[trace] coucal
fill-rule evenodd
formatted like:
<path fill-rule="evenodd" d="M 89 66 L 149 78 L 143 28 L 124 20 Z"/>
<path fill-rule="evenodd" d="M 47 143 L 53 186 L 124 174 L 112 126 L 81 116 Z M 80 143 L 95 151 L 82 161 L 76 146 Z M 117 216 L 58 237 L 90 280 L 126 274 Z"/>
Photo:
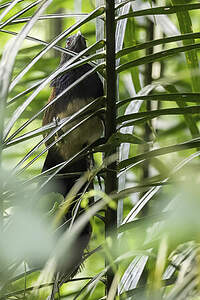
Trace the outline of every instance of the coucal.
<path fill-rule="evenodd" d="M 103 85 L 96 71 L 86 78 L 66 93 L 54 103 L 46 109 L 43 119 L 43 126 L 54 121 L 54 120 L 68 117 L 77 112 L 96 98 L 103 96 Z M 101 118 L 96 115 L 81 125 L 60 141 L 56 143 L 53 147 L 49 149 L 42 171 L 45 171 L 67 160 L 80 151 L 86 146 L 91 144 L 101 137 L 103 132 L 103 124 Z M 92 66 L 88 64 L 83 65 L 78 67 L 56 77 L 51 83 L 52 90 L 48 102 L 50 102 L 64 90 L 88 71 L 92 69 Z M 82 231 L 78 239 L 74 248 L 75 251 L 73 257 L 66 254 L 66 263 L 67 269 L 61 271 L 72 277 L 77 271 L 76 267 L 81 260 L 84 250 L 87 246 L 90 238 L 91 230 L 90 222 Z M 53 178 L 48 184 L 48 191 L 51 191 L 60 193 L 65 197 L 74 184 L 80 176 L 73 176 L 69 177 L 59 176 Z M 83 35 L 80 32 L 67 38 L 66 43 L 66 49 L 78 53 L 86 48 L 86 41 Z M 64 167 L 59 174 L 83 172 L 87 170 L 89 165 L 89 158 L 86 156 Z M 68 125 L 64 126 L 61 130 L 61 134 L 80 122 L 77 119 Z M 72 57 L 70 54 L 62 53 L 61 57 L 60 66 L 62 65 Z M 73 204 L 66 214 L 65 219 L 62 221 L 65 222 L 71 218 L 74 205 L 76 204 Z M 52 139 L 56 140 L 56 134 Z M 47 146 L 52 140 L 46 143 Z"/>
<path fill-rule="evenodd" d="M 43 126 L 54 121 L 52 120 L 60 119 L 71 116 L 93 100 L 103 95 L 103 85 L 97 73 L 94 73 L 86 78 L 69 91 L 57 101 L 50 106 L 45 112 L 43 119 Z M 44 171 L 62 162 L 67 160 L 80 151 L 85 146 L 91 144 L 99 138 L 101 137 L 103 130 L 102 120 L 98 117 L 93 117 L 66 136 L 66 139 L 62 140 L 49 150 L 42 171 Z M 78 79 L 92 68 L 89 64 L 85 64 L 55 78 L 51 83 L 52 90 L 48 102 L 50 102 L 72 83 Z M 86 42 L 84 37 L 83 37 L 80 32 L 75 35 L 68 37 L 66 43 L 66 49 L 79 53 L 86 48 Z M 85 158 L 61 171 L 63 172 L 61 173 L 86 171 L 88 166 L 87 158 Z M 64 198 L 74 183 L 74 180 L 65 180 L 67 179 L 59 180 L 57 186 L 58 192 L 62 193 Z M 71 58 L 71 55 L 64 53 L 61 57 L 60 65 L 62 65 Z M 71 123 L 71 127 L 75 126 L 80 121 L 78 120 Z M 70 128 L 68 124 L 67 128 L 62 128 L 62 131 L 69 130 Z"/>

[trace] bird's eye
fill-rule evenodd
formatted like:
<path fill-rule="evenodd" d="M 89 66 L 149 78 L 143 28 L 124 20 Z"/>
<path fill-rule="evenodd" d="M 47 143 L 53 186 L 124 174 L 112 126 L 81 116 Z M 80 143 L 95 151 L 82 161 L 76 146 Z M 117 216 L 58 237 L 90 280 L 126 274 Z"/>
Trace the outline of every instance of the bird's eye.
<path fill-rule="evenodd" d="M 66 41 L 66 45 L 67 47 L 70 46 L 71 42 L 71 39 L 67 39 Z"/>

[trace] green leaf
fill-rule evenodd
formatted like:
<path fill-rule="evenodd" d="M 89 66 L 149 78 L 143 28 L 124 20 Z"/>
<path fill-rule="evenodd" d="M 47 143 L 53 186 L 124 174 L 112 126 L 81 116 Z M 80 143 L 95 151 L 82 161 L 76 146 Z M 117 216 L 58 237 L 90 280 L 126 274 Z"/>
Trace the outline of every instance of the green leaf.
<path fill-rule="evenodd" d="M 188 149 L 192 149 L 198 147 L 200 147 L 200 140 L 198 139 L 194 139 L 183 143 L 165 147 L 157 149 L 150 151 L 144 153 L 131 158 L 125 160 L 120 162 L 118 165 L 118 169 L 120 170 L 128 167 L 132 167 L 140 162 L 150 158 L 159 156 L 174 152 L 180 151 Z"/>
<path fill-rule="evenodd" d="M 42 0 L 38 0 L 36 1 L 33 3 L 32 3 L 23 9 L 21 10 L 17 13 L 11 17 L 9 18 L 4 22 L 0 24 L 0 29 L 1 29 L 7 25 L 11 23 L 17 18 L 23 14 L 28 11 L 35 6 L 42 2 Z M 27 21 L 30 21 L 31 20 L 31 16 L 30 19 L 29 17 Z"/>
<path fill-rule="evenodd" d="M 187 65 L 189 70 L 190 70 L 192 85 L 192 89 L 195 93 L 200 91 L 200 86 L 199 81 L 200 83 L 199 66 L 198 59 L 196 50 L 194 49 L 195 50 L 188 51 L 185 53 Z M 176 12 L 180 28 L 182 34 L 188 33 L 192 33 L 193 32 L 192 27 L 192 21 L 190 17 L 189 12 L 186 10 L 182 11 L 178 11 Z M 188 2 L 185 0 L 171 0 L 171 1 L 174 6 L 182 4 Z M 183 45 L 187 45 L 192 43 L 195 44 L 195 42 L 193 38 L 189 40 L 183 40 Z"/>
<path fill-rule="evenodd" d="M 70 13 L 72 14 L 52 14 L 40 16 L 38 20 L 46 20 L 63 19 L 77 17 L 84 17 L 88 15 L 89 14 L 81 13 L 78 14 L 74 13 Z M 21 15 L 22 13 L 22 11 L 20 11 L 20 12 L 17 16 L 17 14 L 5 22 L 1 24 L 0 23 L 0 28 L 3 28 L 4 26 L 9 24 L 10 25 L 25 23 L 29 21 L 30 19 L 30 17 L 26 17 L 18 19 L 17 17 Z M 39 0 L 34 3 L 30 5 L 30 8 L 36 5 L 43 0 Z M 24 8 L 23 14 L 26 10 Z"/>
<path fill-rule="evenodd" d="M 200 47 L 200 43 L 195 43 L 197 44 L 193 44 L 185 46 L 174 48 L 167 50 L 161 51 L 157 53 L 146 56 L 132 61 L 127 63 L 123 64 L 116 68 L 117 72 L 118 73 L 119 73 L 128 69 L 132 67 L 137 66 L 148 63 L 157 61 L 166 60 L 166 58 L 176 54 L 179 53 L 195 49 L 199 49 Z"/>
<path fill-rule="evenodd" d="M 172 6 L 166 6 L 153 8 L 142 10 L 136 11 L 120 16 L 116 18 L 116 22 L 117 21 L 121 19 L 134 17 L 141 16 L 152 15 L 171 14 L 181 11 L 194 10 L 198 9 L 200 8 L 200 4 L 198 3 L 193 4 L 180 5 Z"/>
<path fill-rule="evenodd" d="M 130 19 L 130 17 L 127 22 L 125 39 L 124 42 L 125 47 L 128 47 L 134 45 L 132 44 L 136 44 L 136 32 L 135 23 L 134 19 Z M 141 87 L 139 75 L 139 71 L 137 67 L 133 67 L 130 71 L 132 80 L 136 93 L 138 93 L 141 89 Z M 128 61 L 132 61 L 139 57 L 138 56 L 137 54 L 133 52 L 129 52 L 127 57 Z M 120 52 L 123 51 L 122 49 Z"/>
<path fill-rule="evenodd" d="M 143 230 L 149 225 L 151 225 L 156 222 L 162 221 L 169 216 L 169 213 L 161 213 L 158 215 L 153 215 L 136 219 L 136 220 L 126 223 L 118 227 L 118 231 L 119 233 L 124 232 L 128 230 Z"/>
<path fill-rule="evenodd" d="M 186 40 L 190 40 L 190 44 L 192 44 L 191 38 L 192 39 L 199 39 L 200 37 L 200 32 L 195 32 L 197 33 L 190 33 L 174 36 L 165 38 L 157 39 L 143 43 L 133 46 L 127 47 L 121 50 L 116 53 L 116 58 L 119 58 L 132 52 L 135 51 L 146 49 L 150 48 L 157 45 L 165 45 L 165 44 L 177 41 Z"/>
<path fill-rule="evenodd" d="M 35 24 L 36 23 L 38 18 L 48 6 L 52 0 L 47 0 L 45 1 L 44 1 L 31 18 L 29 22 L 24 26 L 16 38 L 9 44 L 9 48 L 3 53 L 5 53 L 4 57 L 2 57 L 0 69 L 0 99 L 1 97 L 0 106 L 0 147 L 2 147 L 3 128 L 4 126 L 4 107 L 7 100 L 11 77 L 13 70 L 15 59 L 20 48 L 22 43 L 29 32 Z M 15 0 L 14 2 L 12 2 L 10 7 L 15 4 Z"/>
<path fill-rule="evenodd" d="M 19 1 L 20 0 L 15 0 L 13 1 L 8 3 L 7 7 L 6 5 L 7 8 L 1 13 L 0 18 L 0 22 L 8 13 Z"/>
<path fill-rule="evenodd" d="M 191 134 L 191 135 L 193 138 L 199 136 L 199 130 L 197 126 L 195 121 L 194 121 L 192 117 L 187 115 L 187 111 L 184 115 L 185 120 L 190 130 Z M 177 90 L 175 86 L 173 85 L 166 85 L 165 88 L 170 92 L 177 92 Z M 177 99 L 177 101 L 176 102 L 179 107 L 183 109 L 185 107 L 187 107 L 187 103 L 181 101 Z"/>
<path fill-rule="evenodd" d="M 95 147 L 95 152 L 103 152 L 107 151 L 110 152 L 117 147 L 119 147 L 122 143 L 137 144 L 142 144 L 147 143 L 141 139 L 142 138 L 135 136 L 137 135 L 131 134 L 125 134 L 118 132 L 111 136 L 107 142 L 106 143 L 106 144 Z"/>
<path fill-rule="evenodd" d="M 162 115 L 179 115 L 192 114 L 196 114 L 200 113 L 200 106 L 191 106 L 189 107 L 175 108 L 171 108 L 158 110 L 154 110 L 145 112 L 141 112 L 132 114 L 127 114 L 129 115 L 122 116 L 117 119 L 118 124 L 120 124 L 123 122 L 131 120 L 135 120 L 140 118 L 145 117 L 144 120 L 149 120 Z"/>
<path fill-rule="evenodd" d="M 137 95 L 139 96 L 134 97 L 119 101 L 117 104 L 117 107 L 119 107 L 128 103 L 131 101 L 141 100 L 148 101 L 175 101 L 179 100 L 183 102 L 193 102 L 200 103 L 200 93 L 174 93 L 166 94 L 162 93 L 164 94 L 149 95 L 145 95 L 143 96 Z"/>

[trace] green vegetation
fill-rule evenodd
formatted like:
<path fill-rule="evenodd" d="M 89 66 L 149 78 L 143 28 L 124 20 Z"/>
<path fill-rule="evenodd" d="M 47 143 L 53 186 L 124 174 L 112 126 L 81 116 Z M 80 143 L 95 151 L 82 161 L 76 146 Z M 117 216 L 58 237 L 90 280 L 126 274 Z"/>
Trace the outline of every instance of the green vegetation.
<path fill-rule="evenodd" d="M 200 3 L 196 1 L 177 0 L 165 1 L 117 0 L 114 7 L 112 0 L 70 0 L 66 1 L 54 0 L 14 0 L 0 2 L 0 214 L 0 300 L 15 299 L 47 299 L 53 283 L 54 262 L 58 259 L 62 248 L 66 255 L 66 261 L 74 254 L 73 242 L 89 219 L 94 232 L 84 259 L 84 266 L 74 278 L 63 283 L 55 299 L 109 299 L 147 299 L 162 300 L 200 299 L 200 271 L 199 267 L 200 211 L 199 171 L 200 161 L 199 115 L 200 109 L 200 73 L 199 60 L 200 38 Z M 105 88 L 105 98 L 95 100 L 73 118 L 79 117 L 82 112 L 101 109 L 105 116 L 105 137 L 87 151 L 94 153 L 96 163 L 93 169 L 83 175 L 71 194 L 65 199 L 59 194 L 54 193 L 42 195 L 39 188 L 40 177 L 56 176 L 59 166 L 50 173 L 40 174 L 47 150 L 41 133 L 55 134 L 69 119 L 61 120 L 59 124 L 52 123 L 42 127 L 42 118 L 50 91 L 49 84 L 58 74 L 57 68 L 67 35 L 75 34 L 79 29 L 86 38 L 89 47 L 73 58 L 65 71 L 89 61 L 103 79 Z M 67 203 L 77 194 L 81 185 L 89 179 L 94 180 L 94 189 L 79 196 L 85 212 L 59 240 L 55 242 L 53 233 L 59 224 Z M 89 200 L 94 196 L 95 204 L 88 206 Z M 55 244 L 54 253 L 50 250 Z"/>

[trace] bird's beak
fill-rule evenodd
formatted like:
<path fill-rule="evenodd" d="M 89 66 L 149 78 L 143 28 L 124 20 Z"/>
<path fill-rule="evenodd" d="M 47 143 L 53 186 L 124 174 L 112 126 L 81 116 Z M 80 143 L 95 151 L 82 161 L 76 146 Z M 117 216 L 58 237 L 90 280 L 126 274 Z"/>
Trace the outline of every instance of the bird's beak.
<path fill-rule="evenodd" d="M 80 29 L 77 33 L 77 37 L 82 35 Z"/>

